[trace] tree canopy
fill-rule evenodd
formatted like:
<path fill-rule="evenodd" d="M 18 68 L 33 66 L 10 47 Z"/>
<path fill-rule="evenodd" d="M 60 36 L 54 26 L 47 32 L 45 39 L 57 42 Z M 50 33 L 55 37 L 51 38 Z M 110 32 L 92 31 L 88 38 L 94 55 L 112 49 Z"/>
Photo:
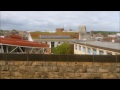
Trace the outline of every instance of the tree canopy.
<path fill-rule="evenodd" d="M 59 45 L 56 47 L 52 49 L 53 54 L 70 54 L 71 52 L 70 44 L 68 43 L 64 43 L 60 45 Z"/>

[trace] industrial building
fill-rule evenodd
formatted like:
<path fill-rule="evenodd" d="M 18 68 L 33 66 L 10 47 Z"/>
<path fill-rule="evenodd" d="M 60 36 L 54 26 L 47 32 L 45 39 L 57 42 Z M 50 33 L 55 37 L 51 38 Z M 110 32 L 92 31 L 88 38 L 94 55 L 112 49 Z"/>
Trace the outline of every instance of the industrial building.
<path fill-rule="evenodd" d="M 0 37 L 0 53 L 15 53 L 20 54 L 18 53 L 25 54 L 49 54 L 49 45 L 48 44 L 35 42 L 33 41 L 31 36 L 30 33 L 27 33 L 27 40 L 25 39 L 24 41 L 24 38 L 18 35 L 13 34 L 15 35 L 10 35 L 6 37 Z"/>
<path fill-rule="evenodd" d="M 50 49 L 49 53 L 53 53 L 51 51 L 52 48 L 57 47 L 57 45 L 61 45 L 62 43 L 67 42 L 71 44 L 73 44 L 73 42 L 71 41 L 75 40 L 69 37 L 71 36 L 61 35 L 41 35 L 39 40 L 38 38 L 36 41 L 42 43 L 44 43 L 49 45 L 49 49 Z"/>
<path fill-rule="evenodd" d="M 86 33 L 86 27 L 85 26 L 79 27 L 79 39 L 77 40 L 72 41 L 74 42 L 74 54 L 80 54 L 95 55 L 120 55 L 120 42 L 116 43 L 112 42 L 107 42 L 99 40 L 100 41 L 95 40 L 89 35 Z"/>
<path fill-rule="evenodd" d="M 107 42 L 95 41 L 89 41 L 85 40 L 87 41 L 77 40 L 75 41 L 74 42 L 74 54 L 81 54 L 96 55 L 120 55 L 120 43 Z"/>

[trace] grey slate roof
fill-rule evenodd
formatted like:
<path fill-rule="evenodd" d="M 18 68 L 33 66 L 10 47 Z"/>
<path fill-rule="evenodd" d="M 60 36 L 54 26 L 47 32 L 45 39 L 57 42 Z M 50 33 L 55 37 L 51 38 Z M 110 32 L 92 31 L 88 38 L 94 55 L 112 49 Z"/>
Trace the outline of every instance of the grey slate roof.
<path fill-rule="evenodd" d="M 92 45 L 101 47 L 113 49 L 120 50 L 120 42 L 118 43 L 108 42 L 94 41 L 83 41 L 77 40 L 73 42 L 80 43 L 88 45 Z"/>

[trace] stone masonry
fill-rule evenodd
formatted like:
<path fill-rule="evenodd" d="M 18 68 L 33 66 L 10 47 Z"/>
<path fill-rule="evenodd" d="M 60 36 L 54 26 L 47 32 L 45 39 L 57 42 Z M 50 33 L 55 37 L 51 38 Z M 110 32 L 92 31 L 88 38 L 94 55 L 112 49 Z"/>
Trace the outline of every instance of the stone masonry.
<path fill-rule="evenodd" d="M 53 61 L 6 61 L 2 60 L 4 61 L 0 61 L 0 79 L 120 79 L 120 63 L 114 63 L 92 62 L 67 62 Z"/>

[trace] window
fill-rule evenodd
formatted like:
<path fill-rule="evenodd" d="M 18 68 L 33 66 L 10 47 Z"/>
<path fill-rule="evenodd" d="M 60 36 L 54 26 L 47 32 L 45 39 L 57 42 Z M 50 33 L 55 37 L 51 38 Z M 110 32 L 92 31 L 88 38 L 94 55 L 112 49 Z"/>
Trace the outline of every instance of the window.
<path fill-rule="evenodd" d="M 77 45 L 75 45 L 75 49 L 77 50 Z"/>
<path fill-rule="evenodd" d="M 96 55 L 96 49 L 93 49 L 93 55 Z"/>
<path fill-rule="evenodd" d="M 83 48 L 83 52 L 86 52 L 86 48 L 84 46 Z"/>
<path fill-rule="evenodd" d="M 51 42 L 51 47 L 54 47 L 54 42 Z"/>
<path fill-rule="evenodd" d="M 104 52 L 103 51 L 99 51 L 100 56 L 101 55 L 104 55 Z"/>
<path fill-rule="evenodd" d="M 79 50 L 81 51 L 81 46 L 79 46 Z"/>
<path fill-rule="evenodd" d="M 112 53 L 111 52 L 107 52 L 107 55 L 112 55 Z"/>
<path fill-rule="evenodd" d="M 89 55 L 91 51 L 89 47 L 88 49 L 88 53 Z"/>

